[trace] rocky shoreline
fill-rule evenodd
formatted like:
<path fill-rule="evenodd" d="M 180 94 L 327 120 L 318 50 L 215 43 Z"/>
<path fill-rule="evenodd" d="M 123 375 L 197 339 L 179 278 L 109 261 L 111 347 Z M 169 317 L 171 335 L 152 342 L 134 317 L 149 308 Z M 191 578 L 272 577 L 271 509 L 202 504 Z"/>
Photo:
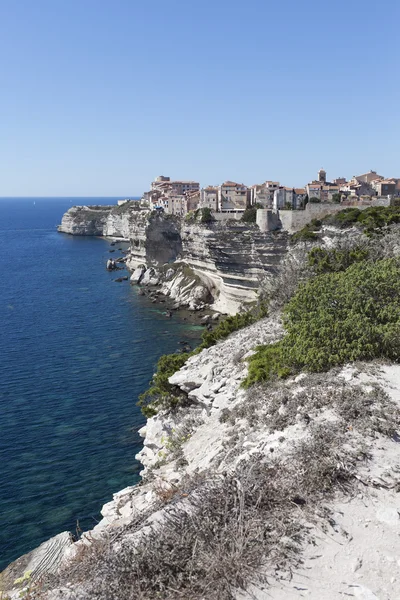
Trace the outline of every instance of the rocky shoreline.
<path fill-rule="evenodd" d="M 207 223 L 192 222 L 176 216 L 151 212 L 140 208 L 138 202 L 128 202 L 122 206 L 106 207 L 72 207 L 63 217 L 59 231 L 73 235 L 93 235 L 122 240 L 129 240 L 130 250 L 127 256 L 127 267 L 132 272 L 144 265 L 147 270 L 154 269 L 157 275 L 149 271 L 145 278 L 157 279 L 166 294 L 176 298 L 185 295 L 182 301 L 191 304 L 211 304 L 213 310 L 227 314 L 234 314 L 243 307 L 256 301 L 260 278 L 273 277 L 287 249 L 288 235 L 283 232 L 261 232 L 257 226 L 238 221 L 215 222 Z M 194 281 L 192 290 L 187 290 L 190 280 Z M 171 276 L 170 269 L 176 270 L 176 277 Z"/>
<path fill-rule="evenodd" d="M 21 578 L 31 568 L 32 586 L 44 600 L 154 598 L 162 592 L 164 598 L 206 598 L 214 600 L 281 600 L 306 597 L 316 600 L 338 600 L 346 596 L 367 600 L 396 600 L 400 578 L 400 448 L 398 432 L 400 420 L 400 367 L 381 360 L 347 365 L 322 373 L 305 373 L 245 389 L 242 384 L 248 372 L 248 359 L 258 345 L 278 342 L 284 334 L 280 309 L 302 277 L 292 277 L 290 264 L 285 264 L 282 277 L 278 282 L 280 301 L 270 304 L 270 315 L 236 332 L 191 357 L 167 380 L 187 399 L 182 405 L 151 416 L 140 431 L 144 445 L 137 458 L 143 466 L 141 483 L 115 493 L 112 501 L 102 507 L 102 520 L 76 542 L 63 536 L 14 563 L 2 574 L 2 589 L 10 589 L 17 575 Z M 154 265 L 138 260 L 137 247 L 126 258 L 132 281 L 151 303 L 161 302 L 169 313 L 185 304 L 194 319 L 213 321 L 213 317 L 202 314 L 217 303 L 208 304 L 195 290 L 203 284 L 186 261 Z M 306 249 L 293 257 L 294 269 L 305 256 Z M 30 582 L 23 578 L 18 586 L 29 590 Z M 17 598 L 21 590 L 12 589 L 8 596 Z M 39 581 L 45 567 L 47 579 Z M 261 555 L 266 543 L 269 551 Z M 137 570 L 129 576 L 133 564 Z"/>
<path fill-rule="evenodd" d="M 196 276 L 190 272 L 186 265 L 178 263 L 168 268 L 159 270 L 153 267 L 148 268 L 144 265 L 135 266 L 130 263 L 129 248 L 129 241 L 111 237 L 106 239 L 110 242 L 109 251 L 113 257 L 107 260 L 106 269 L 114 273 L 118 275 L 113 281 L 118 283 L 129 281 L 136 289 L 138 294 L 153 304 L 158 305 L 162 308 L 166 318 L 172 318 L 179 310 L 179 318 L 189 324 L 202 326 L 210 332 L 221 317 L 221 313 L 211 308 L 212 297 L 206 287 L 198 284 Z M 128 275 L 117 273 L 128 269 Z M 181 288 L 185 288 L 182 294 Z"/>

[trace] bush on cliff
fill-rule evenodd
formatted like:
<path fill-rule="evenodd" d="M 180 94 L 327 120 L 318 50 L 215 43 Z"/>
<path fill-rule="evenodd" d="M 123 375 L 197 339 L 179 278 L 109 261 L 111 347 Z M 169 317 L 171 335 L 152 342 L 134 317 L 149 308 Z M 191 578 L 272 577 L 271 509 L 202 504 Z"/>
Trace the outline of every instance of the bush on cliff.
<path fill-rule="evenodd" d="M 209 207 L 199 208 L 200 209 L 189 211 L 186 215 L 184 220 L 188 223 L 194 223 L 199 222 L 203 224 L 211 223 L 215 220 L 212 211 Z"/>
<path fill-rule="evenodd" d="M 202 342 L 195 352 L 199 352 L 214 345 L 218 342 L 228 337 L 232 333 L 250 325 L 266 315 L 266 311 L 263 307 L 260 311 L 238 313 L 235 315 L 227 317 L 220 322 L 214 330 L 210 331 L 205 331 L 202 336 Z"/>
<path fill-rule="evenodd" d="M 316 219 L 314 219 L 299 231 L 291 236 L 291 241 L 293 244 L 299 242 L 303 242 L 314 241 L 318 240 L 318 236 L 316 232 L 320 230 L 322 222 Z"/>
<path fill-rule="evenodd" d="M 370 360 L 380 357 L 398 362 L 400 357 L 400 260 L 392 258 L 378 261 L 374 263 L 365 261 L 353 264 L 344 271 L 319 275 L 300 286 L 297 292 L 284 309 L 283 319 L 287 334 L 281 341 L 275 344 L 257 347 L 255 354 L 249 359 L 249 373 L 244 383 L 245 387 L 273 377 L 285 377 L 303 370 L 314 372 L 326 371 L 333 367 L 357 360 Z"/>
<path fill-rule="evenodd" d="M 382 207 L 371 206 L 362 211 L 355 207 L 346 209 L 335 214 L 326 216 L 323 220 L 324 224 L 332 225 L 341 228 L 346 228 L 355 225 L 361 226 L 365 233 L 369 234 L 374 233 L 378 233 L 385 227 L 396 223 L 400 223 L 400 207 L 396 206 Z"/>
<path fill-rule="evenodd" d="M 161 356 L 157 364 L 157 369 L 150 383 L 149 389 L 139 396 L 139 400 L 138 404 L 141 408 L 142 413 L 148 418 L 154 416 L 161 409 L 169 409 L 177 406 L 185 401 L 187 397 L 178 386 L 171 385 L 168 380 L 172 375 L 182 367 L 191 354 L 187 353 L 171 354 Z"/>
<path fill-rule="evenodd" d="M 257 209 L 259 209 L 263 208 L 261 204 L 259 203 L 258 203 L 253 206 L 246 209 L 243 213 L 241 217 L 241 221 L 248 223 L 256 223 Z"/>
<path fill-rule="evenodd" d="M 190 357 L 226 338 L 232 333 L 241 329 L 268 315 L 265 303 L 260 303 L 258 307 L 250 311 L 236 314 L 232 316 L 228 316 L 224 319 L 211 331 L 204 331 L 202 337 L 202 342 L 197 348 L 190 353 L 163 355 L 159 360 L 157 364 L 157 369 L 150 384 L 150 388 L 140 396 L 138 404 L 141 408 L 143 414 L 148 418 L 154 416 L 159 410 L 166 409 L 172 409 L 184 403 L 187 399 L 186 395 L 182 392 L 178 386 L 171 385 L 168 380 L 175 372 L 179 370 Z"/>
<path fill-rule="evenodd" d="M 316 232 L 321 230 L 322 225 L 328 225 L 343 229 L 355 226 L 361 227 L 365 234 L 369 236 L 373 234 L 380 234 L 385 227 L 395 224 L 400 223 L 400 206 L 380 207 L 374 207 L 372 206 L 362 210 L 356 207 L 350 207 L 333 214 L 328 215 L 320 220 L 314 219 L 298 232 L 291 236 L 292 243 L 300 241 L 312 241 L 318 239 Z"/>
<path fill-rule="evenodd" d="M 241 221 L 248 223 L 256 223 L 257 208 L 255 207 L 250 207 L 252 208 L 247 208 L 243 213 L 241 217 Z"/>
<path fill-rule="evenodd" d="M 327 249 L 320 247 L 313 248 L 308 255 L 308 264 L 312 269 L 314 273 L 319 274 L 344 271 L 352 264 L 366 260 L 369 255 L 368 248 L 358 245 L 352 247 Z"/>
<path fill-rule="evenodd" d="M 207 207 L 200 209 L 200 222 L 203 223 L 209 223 L 213 221 L 214 220 L 211 209 Z"/>

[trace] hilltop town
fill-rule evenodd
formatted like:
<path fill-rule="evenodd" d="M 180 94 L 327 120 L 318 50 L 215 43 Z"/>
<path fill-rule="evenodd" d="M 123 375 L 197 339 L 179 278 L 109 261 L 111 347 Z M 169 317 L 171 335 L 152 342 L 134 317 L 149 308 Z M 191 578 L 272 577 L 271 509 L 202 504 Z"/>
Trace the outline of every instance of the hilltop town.
<path fill-rule="evenodd" d="M 389 203 L 400 197 L 400 178 L 386 178 L 373 170 L 353 177 L 349 180 L 343 177 L 328 181 L 326 171 L 320 168 L 317 178 L 300 188 L 292 188 L 282 185 L 277 181 L 266 181 L 249 187 L 242 183 L 227 181 L 219 185 L 200 188 L 200 183 L 195 181 L 172 180 L 165 176 L 159 176 L 152 182 L 150 190 L 143 194 L 142 203 L 152 210 L 163 211 L 168 214 L 183 216 L 192 211 L 205 208 L 212 211 L 218 220 L 240 218 L 246 209 L 252 207 L 274 210 L 304 210 L 308 203 L 319 204 L 370 205 L 380 200 Z"/>

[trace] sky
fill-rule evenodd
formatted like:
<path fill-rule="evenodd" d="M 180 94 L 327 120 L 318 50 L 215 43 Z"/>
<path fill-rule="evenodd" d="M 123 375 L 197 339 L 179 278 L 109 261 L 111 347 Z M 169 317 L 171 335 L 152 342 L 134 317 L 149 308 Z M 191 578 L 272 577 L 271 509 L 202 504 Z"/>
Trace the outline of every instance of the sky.
<path fill-rule="evenodd" d="M 400 177 L 400 47 L 398 33 L 400 6 L 399 0 L 274 0 L 53 0 L 0 0 L 0 196 L 137 196 L 149 188 L 150 181 L 162 174 L 174 179 L 197 180 L 202 186 L 233 180 L 250 185 L 271 179 L 296 188 L 315 178 L 320 167 L 326 168 L 328 179 L 375 170 L 386 177 Z"/>

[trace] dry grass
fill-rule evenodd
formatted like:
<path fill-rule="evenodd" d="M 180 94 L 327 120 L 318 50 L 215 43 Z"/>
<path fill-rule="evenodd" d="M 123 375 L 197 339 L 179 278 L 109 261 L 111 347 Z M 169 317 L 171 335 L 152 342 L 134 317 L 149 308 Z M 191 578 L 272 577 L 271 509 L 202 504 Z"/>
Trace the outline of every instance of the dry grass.
<path fill-rule="evenodd" d="M 313 518 L 321 505 L 339 489 L 344 492 L 351 488 L 356 457 L 342 451 L 343 435 L 340 430 L 331 426 L 313 426 L 310 439 L 298 445 L 287 459 L 276 459 L 259 455 L 239 464 L 234 472 L 207 479 L 197 478 L 187 480 L 184 486 L 187 497 L 182 499 L 185 494 L 174 494 L 164 512 L 164 521 L 152 526 L 145 536 L 135 536 L 135 543 L 127 541 L 126 534 L 138 532 L 143 523 L 138 523 L 116 533 L 114 537 L 93 544 L 65 569 L 57 583 L 61 585 L 67 581 L 78 586 L 79 590 L 72 593 L 72 599 L 109 600 L 155 599 L 174 600 L 182 599 L 232 600 L 238 588 L 244 589 L 252 581 L 260 580 L 262 566 L 290 568 L 299 562 L 299 549 L 308 532 L 305 522 Z M 116 547 L 114 542 L 123 540 Z"/>
<path fill-rule="evenodd" d="M 371 385 L 369 390 L 361 385 L 347 385 L 337 377 L 338 368 L 327 374 L 310 374 L 296 385 L 283 383 L 255 386 L 248 391 L 246 400 L 242 402 L 231 411 L 227 410 L 222 413 L 220 421 L 236 426 L 238 420 L 246 420 L 251 427 L 263 424 L 268 426 L 270 432 L 281 431 L 299 421 L 310 422 L 323 410 L 328 408 L 334 410 L 344 429 L 353 428 L 364 434 L 380 433 L 392 437 L 398 428 L 400 421 L 400 410 L 378 384 Z"/>

